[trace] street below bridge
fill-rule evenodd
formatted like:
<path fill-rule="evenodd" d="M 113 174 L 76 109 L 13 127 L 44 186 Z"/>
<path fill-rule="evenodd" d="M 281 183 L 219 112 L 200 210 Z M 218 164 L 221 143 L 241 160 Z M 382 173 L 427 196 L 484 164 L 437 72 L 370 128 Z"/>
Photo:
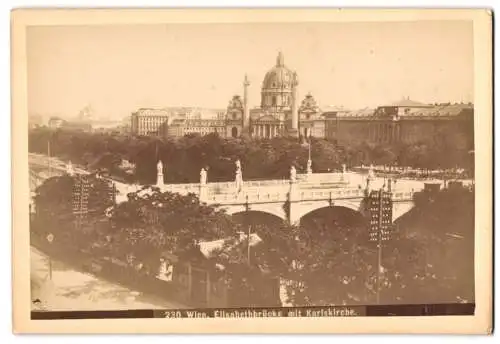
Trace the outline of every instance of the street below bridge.
<path fill-rule="evenodd" d="M 139 291 L 130 289 L 119 284 L 113 283 L 88 273 L 81 272 L 70 265 L 50 258 L 46 254 L 32 246 L 30 250 L 31 270 L 31 290 L 32 310 L 68 311 L 103 310 L 152 309 L 170 309 L 187 308 L 183 305 L 166 301 Z M 50 277 L 50 264 L 52 272 Z"/>

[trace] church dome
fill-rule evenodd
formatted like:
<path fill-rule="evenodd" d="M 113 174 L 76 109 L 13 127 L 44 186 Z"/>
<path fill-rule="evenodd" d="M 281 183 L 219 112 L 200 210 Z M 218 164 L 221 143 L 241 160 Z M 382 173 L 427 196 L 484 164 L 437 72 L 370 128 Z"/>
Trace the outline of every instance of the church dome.
<path fill-rule="evenodd" d="M 280 52 L 277 57 L 276 64 L 273 68 L 266 73 L 262 86 L 261 95 L 261 109 L 268 110 L 283 110 L 291 107 L 292 100 L 292 90 L 294 85 L 297 86 L 298 82 L 296 73 L 285 66 L 283 54 Z"/>
<path fill-rule="evenodd" d="M 277 58 L 276 65 L 270 70 L 266 74 L 262 86 L 262 90 L 283 89 L 291 89 L 294 72 L 286 67 L 284 64 L 284 55 L 280 52 Z"/>

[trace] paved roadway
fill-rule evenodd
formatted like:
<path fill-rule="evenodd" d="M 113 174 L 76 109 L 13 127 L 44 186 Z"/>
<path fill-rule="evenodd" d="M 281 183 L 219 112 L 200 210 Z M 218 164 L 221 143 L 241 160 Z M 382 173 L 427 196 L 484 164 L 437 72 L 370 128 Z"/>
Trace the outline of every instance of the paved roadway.
<path fill-rule="evenodd" d="M 31 293 L 32 301 L 39 299 L 41 302 L 32 303 L 32 310 L 41 309 L 54 311 L 103 310 L 152 309 L 165 309 L 186 308 L 183 305 L 165 301 L 98 278 L 90 274 L 77 271 L 61 262 L 52 261 L 52 281 L 49 277 L 49 259 L 45 254 L 31 246 Z"/>
<path fill-rule="evenodd" d="M 48 171 L 49 165 L 49 161 L 47 156 L 39 154 L 29 153 L 29 162 L 30 170 L 37 175 L 42 178 L 47 178 L 49 175 Z M 115 184 L 119 192 L 117 196 L 117 201 L 120 202 L 127 200 L 127 193 L 138 191 L 141 187 L 137 185 L 130 185 L 115 181 Z M 50 159 L 51 176 L 59 175 L 66 172 L 67 168 L 66 163 L 54 157 Z M 75 172 L 83 174 L 87 174 L 88 172 L 84 170 L 73 165 L 73 168 Z M 36 184 L 34 181 L 29 183 L 31 190 L 33 193 L 37 183 Z"/>
<path fill-rule="evenodd" d="M 424 182 L 437 182 L 442 184 L 442 180 L 421 180 L 399 179 L 397 183 L 393 185 L 393 190 L 406 192 L 413 191 L 418 191 L 422 190 L 424 186 Z M 40 170 L 47 170 L 48 166 L 48 160 L 47 156 L 29 153 L 29 158 L 30 168 L 36 172 Z M 349 181 L 349 187 L 354 188 L 362 187 L 363 189 L 366 185 L 366 175 L 356 172 L 347 172 L 346 177 Z M 118 202 L 126 200 L 126 194 L 130 192 L 137 191 L 140 187 L 137 185 L 129 185 L 117 182 L 115 183 L 120 193 L 117 197 Z M 51 158 L 51 167 L 53 171 L 63 172 L 66 171 L 66 164 L 56 158 Z M 371 189 L 379 189 L 384 183 L 384 177 L 377 177 L 371 183 Z M 290 187 L 286 184 L 281 185 L 273 185 L 273 191 L 279 190 L 286 191 Z M 82 173 L 86 173 L 84 170 L 74 167 L 75 171 Z M 252 193 L 250 189 L 246 191 Z"/>

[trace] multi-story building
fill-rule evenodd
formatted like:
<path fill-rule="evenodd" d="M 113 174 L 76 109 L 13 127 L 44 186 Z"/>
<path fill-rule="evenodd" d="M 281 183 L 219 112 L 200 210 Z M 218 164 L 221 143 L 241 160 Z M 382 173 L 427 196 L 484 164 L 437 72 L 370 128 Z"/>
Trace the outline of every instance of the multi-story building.
<path fill-rule="evenodd" d="M 51 129 L 56 129 L 60 128 L 64 125 L 66 121 L 63 119 L 59 117 L 51 117 L 48 122 L 48 127 Z"/>
<path fill-rule="evenodd" d="M 177 137 L 181 137 L 188 134 L 195 134 L 206 135 L 211 133 L 215 133 L 222 137 L 226 137 L 226 125 L 224 120 L 215 118 L 216 119 L 189 119 L 180 118 L 172 120 L 169 126 L 168 131 L 169 136 Z"/>
<path fill-rule="evenodd" d="M 224 130 L 219 128 L 225 117 L 225 110 L 193 107 L 167 107 L 161 109 L 143 108 L 133 113 L 131 119 L 131 132 L 136 135 L 161 135 L 182 136 L 189 133 L 198 133 L 203 134 L 213 132 L 219 133 L 223 136 Z"/>
<path fill-rule="evenodd" d="M 165 109 L 141 108 L 132 114 L 131 119 L 131 133 L 135 135 L 158 135 L 163 136 L 168 132 L 168 128 L 169 112 Z"/>
<path fill-rule="evenodd" d="M 365 109 L 357 111 L 330 111 L 323 114 L 325 119 L 326 131 L 326 138 L 346 144 L 352 144 L 364 142 L 383 144 L 390 144 L 403 143 L 410 144 L 420 142 L 439 143 L 447 142 L 463 148 L 468 147 L 472 149 L 474 133 L 473 116 L 473 104 L 450 104 L 434 105 L 419 103 L 406 98 L 396 103 L 379 107 L 375 109 Z"/>
<path fill-rule="evenodd" d="M 311 94 L 307 94 L 299 105 L 297 98 L 298 79 L 296 73 L 284 65 L 284 56 L 279 52 L 276 65 L 267 72 L 262 83 L 260 107 L 249 108 L 248 92 L 249 82 L 245 76 L 244 84 L 244 97 L 234 96 L 230 102 L 226 112 L 227 136 L 236 137 L 247 131 L 252 137 L 272 137 L 277 135 L 310 136 L 334 140 L 345 144 L 365 142 L 391 144 L 400 142 L 407 143 L 414 143 L 418 141 L 435 142 L 441 140 L 452 142 L 458 145 L 473 146 L 473 116 L 474 112 L 472 104 L 425 104 L 413 101 L 407 98 L 393 104 L 380 106 L 375 109 L 368 108 L 350 111 L 342 108 L 321 108 Z"/>
<path fill-rule="evenodd" d="M 132 132 L 139 135 L 166 134 L 177 137 L 192 133 L 204 134 L 216 133 L 223 137 L 239 137 L 243 135 L 258 138 L 270 138 L 281 135 L 326 138 L 344 144 L 354 144 L 364 142 L 383 144 L 412 143 L 419 141 L 435 142 L 444 140 L 460 146 L 473 147 L 473 116 L 474 110 L 472 104 L 447 104 L 435 105 L 419 103 L 407 98 L 393 104 L 380 106 L 374 109 L 347 110 L 341 107 L 321 107 L 313 95 L 307 94 L 300 103 L 297 95 L 299 82 L 296 72 L 285 66 L 283 53 L 279 53 L 275 65 L 265 74 L 261 87 L 261 98 L 259 107 L 251 107 L 248 92 L 250 83 L 246 75 L 243 82 L 243 96 L 234 95 L 225 110 L 185 107 L 156 109 L 141 109 L 132 115 Z"/>
<path fill-rule="evenodd" d="M 65 130 L 69 130 L 85 132 L 92 132 L 93 128 L 91 123 L 86 121 L 65 121 L 62 127 Z"/>
<path fill-rule="evenodd" d="M 69 130 L 77 131 L 92 132 L 92 124 L 87 121 L 81 121 L 77 119 L 69 120 L 65 120 L 61 118 L 57 117 L 51 117 L 48 122 L 48 127 L 51 129 L 58 130 L 56 129 Z"/>

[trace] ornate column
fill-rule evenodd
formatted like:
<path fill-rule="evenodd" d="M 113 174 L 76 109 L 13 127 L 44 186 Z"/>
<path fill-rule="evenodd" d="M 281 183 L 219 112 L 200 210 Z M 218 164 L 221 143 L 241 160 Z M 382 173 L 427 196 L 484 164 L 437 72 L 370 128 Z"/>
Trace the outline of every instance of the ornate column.
<path fill-rule="evenodd" d="M 244 134 L 249 132 L 249 119 L 250 121 L 248 102 L 248 87 L 250 84 L 247 76 L 245 73 L 244 83 L 243 81 L 244 90 L 244 94 L 243 105 L 244 109 L 243 116 L 243 121 L 242 125 Z"/>
<path fill-rule="evenodd" d="M 292 81 L 292 96 L 291 113 L 291 127 L 289 131 L 289 134 L 294 137 L 298 137 L 299 135 L 298 129 L 299 125 L 298 109 L 297 90 L 298 83 L 297 74 L 293 72 Z"/>

